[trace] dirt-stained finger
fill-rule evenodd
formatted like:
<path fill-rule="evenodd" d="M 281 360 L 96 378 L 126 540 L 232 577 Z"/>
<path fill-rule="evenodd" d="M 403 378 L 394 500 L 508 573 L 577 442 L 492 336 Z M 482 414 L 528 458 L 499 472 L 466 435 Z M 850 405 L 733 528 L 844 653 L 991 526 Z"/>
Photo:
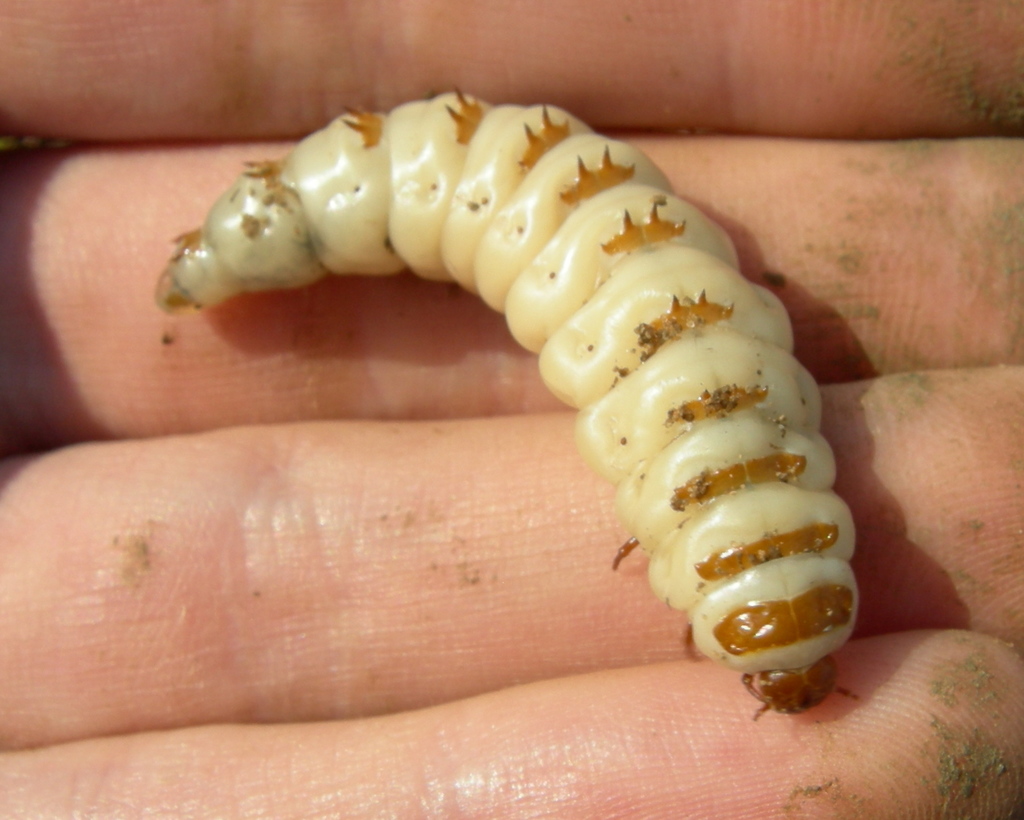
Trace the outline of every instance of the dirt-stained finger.
<path fill-rule="evenodd" d="M 63 0 L 45 3 L 0 3 L 0 131 L 104 139 L 210 138 L 297 135 L 320 126 L 348 106 L 385 107 L 456 87 L 497 101 L 559 104 L 602 126 L 680 128 L 829 137 L 938 136 L 1021 132 L 1021 14 L 1012 0 L 965 4 L 954 0 L 900 0 L 746 3 L 741 0 L 618 3 L 602 0 L 554 5 L 536 0 L 512 4 L 445 2 L 372 3 L 311 0 L 297 4 L 201 2 L 132 4 Z"/>
<path fill-rule="evenodd" d="M 51 818 L 101 816 L 135 810 L 169 817 L 196 812 L 223 817 L 268 810 L 277 818 L 414 817 L 707 818 L 869 817 L 890 820 L 909 817 L 968 817 L 991 820 L 1017 815 L 1024 782 L 1024 700 L 1020 690 L 1021 659 L 1004 644 L 971 633 L 910 633 L 856 642 L 844 654 L 854 668 L 849 677 L 858 699 L 834 699 L 815 717 L 768 715 L 754 723 L 745 694 L 719 686 L 710 664 L 665 664 L 545 681 L 431 709 L 360 721 L 260 727 L 221 726 L 94 740 L 0 757 L 0 786 L 11 817 Z"/>
<path fill-rule="evenodd" d="M 0 737 L 15 747 L 95 735 L 224 721 L 288 721 L 350 717 L 422 707 L 530 680 L 694 656 L 684 642 L 684 618 L 650 595 L 644 558 L 632 555 L 613 573 L 611 559 L 628 535 L 614 519 L 613 487 L 589 472 L 573 448 L 570 414 L 442 422 L 301 424 L 243 428 L 192 436 L 76 447 L 8 466 L 0 499 L 0 542 L 6 544 L 0 581 L 0 667 L 11 670 L 0 688 Z M 929 628 L 970 628 L 1018 645 L 1024 638 L 1018 603 L 1024 593 L 1020 546 L 1022 436 L 1019 368 L 893 377 L 827 391 L 825 430 L 837 448 L 840 492 L 850 501 L 859 532 L 854 563 L 862 598 L 859 636 Z M 982 427 L 965 396 L 986 396 L 992 407 Z M 741 688 L 734 674 L 717 669 L 721 687 Z"/>

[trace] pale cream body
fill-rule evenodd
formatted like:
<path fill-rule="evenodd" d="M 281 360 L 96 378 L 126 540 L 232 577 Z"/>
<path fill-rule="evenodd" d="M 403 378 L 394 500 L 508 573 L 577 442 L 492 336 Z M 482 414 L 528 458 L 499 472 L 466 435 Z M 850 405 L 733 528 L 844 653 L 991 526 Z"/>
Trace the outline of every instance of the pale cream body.
<path fill-rule="evenodd" d="M 460 110 L 460 99 L 451 94 L 399 107 L 385 117 L 378 143 L 367 148 L 363 136 L 341 119 L 297 144 L 278 178 L 246 174 L 215 205 L 203 228 L 202 241 L 179 252 L 161 281 L 159 295 L 165 308 L 212 305 L 240 291 L 302 286 L 327 273 L 390 273 L 407 266 L 425 278 L 454 280 L 506 314 L 513 334 L 526 348 L 539 352 L 542 377 L 557 397 L 581 409 L 576 430 L 580 451 L 593 468 L 618 485 L 618 516 L 650 557 L 649 580 L 658 597 L 690 614 L 695 643 L 706 655 L 743 672 L 806 666 L 841 645 L 853 630 L 857 589 L 847 563 L 854 549 L 853 523 L 846 505 L 831 491 L 835 469 L 831 450 L 818 431 L 822 404 L 814 381 L 792 356 L 793 336 L 788 318 L 777 297 L 740 276 L 735 249 L 725 232 L 690 204 L 670 193 L 668 179 L 641 153 L 626 143 L 595 135 L 581 122 L 553 106 L 546 109 L 551 122 L 567 126 L 568 136 L 543 154 L 530 171 L 520 165 L 530 139 L 544 129 L 544 107 L 487 106 L 470 143 L 457 143 L 451 110 Z M 847 624 L 788 646 L 731 655 L 719 645 L 711 630 L 723 617 L 754 600 L 786 600 L 819 584 L 841 584 L 853 590 L 853 615 Z M 839 534 L 826 551 L 774 559 L 729 578 L 706 581 L 694 574 L 694 563 L 712 553 L 817 523 L 835 525 Z M 782 481 L 744 485 L 723 496 L 672 507 L 673 492 L 702 474 L 776 453 L 805 457 L 806 468 Z M 731 308 L 729 317 L 671 339 L 645 361 L 636 328 L 668 312 L 674 298 L 685 304 L 702 299 Z M 729 386 L 768 389 L 764 400 L 726 415 L 666 425 L 671 408 Z M 616 166 L 634 167 L 633 177 L 574 205 L 561 197 L 577 179 L 578 160 L 594 170 L 606 152 Z M 640 225 L 654 213 L 659 220 L 686 225 L 681 235 L 626 253 L 607 253 L 602 247 L 624 229 L 624 215 Z"/>

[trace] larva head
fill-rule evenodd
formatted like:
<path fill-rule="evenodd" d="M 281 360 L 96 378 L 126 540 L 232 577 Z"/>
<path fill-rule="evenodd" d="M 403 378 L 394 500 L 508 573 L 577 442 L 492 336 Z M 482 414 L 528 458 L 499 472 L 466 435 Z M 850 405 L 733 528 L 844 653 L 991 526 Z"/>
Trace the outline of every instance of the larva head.
<path fill-rule="evenodd" d="M 763 704 L 762 709 L 755 715 L 755 719 L 766 711 L 770 710 L 785 714 L 796 714 L 807 710 L 821 703 L 836 688 L 837 664 L 830 654 L 809 666 L 793 669 L 767 670 L 753 674 L 744 674 L 742 680 L 748 691 Z"/>
<path fill-rule="evenodd" d="M 213 205 L 202 227 L 179 237 L 174 253 L 158 283 L 156 297 L 159 306 L 172 314 L 216 305 L 240 293 L 304 286 L 321 277 L 325 272 L 315 254 L 299 193 L 282 182 L 279 162 L 253 163 Z"/>
<path fill-rule="evenodd" d="M 200 309 L 204 304 L 193 295 L 197 284 L 210 278 L 208 270 L 213 265 L 212 254 L 202 241 L 201 231 L 197 229 L 177 238 L 175 252 L 158 281 L 156 292 L 156 303 L 168 313 L 182 313 Z"/>

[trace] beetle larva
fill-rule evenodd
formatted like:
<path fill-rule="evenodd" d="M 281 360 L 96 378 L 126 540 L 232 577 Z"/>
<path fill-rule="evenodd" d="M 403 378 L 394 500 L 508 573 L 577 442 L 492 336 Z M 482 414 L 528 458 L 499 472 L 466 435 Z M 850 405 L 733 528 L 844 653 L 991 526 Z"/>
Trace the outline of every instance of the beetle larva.
<path fill-rule="evenodd" d="M 619 555 L 639 545 L 649 556 L 650 586 L 664 602 L 689 614 L 694 643 L 706 656 L 743 673 L 743 682 L 766 709 L 793 714 L 817 704 L 835 688 L 836 666 L 830 655 L 852 632 L 857 606 L 856 585 L 848 563 L 855 544 L 850 510 L 833 492 L 834 456 L 819 432 L 821 405 L 816 382 L 792 356 L 792 331 L 786 312 L 774 294 L 743 279 L 730 238 L 695 207 L 672 194 L 667 178 L 647 157 L 628 144 L 594 134 L 584 123 L 554 106 L 492 106 L 455 92 L 401 106 L 388 114 L 351 113 L 301 141 L 283 161 L 252 164 L 212 208 L 203 227 L 182 237 L 158 287 L 158 302 L 169 312 L 211 306 L 241 292 L 307 285 L 327 273 L 388 274 L 407 267 L 427 279 L 454 280 L 505 314 L 515 339 L 540 355 L 541 376 L 556 396 L 580 410 L 577 426 L 578 449 L 595 470 L 617 484 L 617 514 L 633 537 Z"/>

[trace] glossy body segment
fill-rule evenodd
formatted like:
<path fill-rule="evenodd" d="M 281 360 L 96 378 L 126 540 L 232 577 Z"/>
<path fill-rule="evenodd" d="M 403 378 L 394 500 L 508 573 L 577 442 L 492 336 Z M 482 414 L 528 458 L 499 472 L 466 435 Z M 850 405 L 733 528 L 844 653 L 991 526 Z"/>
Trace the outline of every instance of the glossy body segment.
<path fill-rule="evenodd" d="M 848 562 L 831 556 L 799 555 L 777 559 L 719 584 L 705 595 L 691 610 L 694 640 L 702 653 L 729 667 L 745 673 L 806 666 L 835 651 L 849 638 L 855 618 L 857 603 L 856 586 Z M 819 588 L 828 591 L 818 595 Z"/>
<path fill-rule="evenodd" d="M 534 352 L 540 352 L 547 342 L 582 308 L 599 295 L 614 270 L 617 276 L 625 270 L 622 266 L 635 257 L 650 255 L 674 248 L 696 250 L 723 263 L 738 276 L 736 253 L 731 241 L 721 228 L 706 218 L 695 206 L 655 186 L 640 184 L 634 180 L 602 192 L 576 206 L 567 216 L 546 246 L 523 268 L 506 296 L 505 312 L 512 334 L 522 346 Z M 626 216 L 641 222 L 657 203 L 660 218 L 687 226 L 682 233 L 667 239 L 656 247 L 648 247 L 630 254 L 609 253 L 605 247 L 621 234 Z M 675 262 L 670 255 L 657 264 L 660 270 L 687 271 L 688 265 Z"/>
<path fill-rule="evenodd" d="M 484 232 L 474 258 L 477 288 L 484 301 L 497 310 L 504 312 L 506 296 L 519 274 L 534 261 L 575 207 L 602 192 L 601 184 L 588 185 L 583 192 L 576 192 L 581 180 L 594 175 L 593 169 L 599 169 L 607 153 L 616 169 L 632 169 L 626 177 L 629 185 L 646 185 L 662 189 L 669 184 L 664 175 L 646 156 L 630 145 L 593 134 L 581 134 L 567 138 L 547 152 L 523 180 Z M 574 194 L 568 203 L 562 194 Z"/>
<path fill-rule="evenodd" d="M 489 107 L 478 103 L 472 107 L 440 97 L 427 102 L 399 107 L 387 116 L 385 137 L 390 147 L 391 201 L 388 214 L 388 237 L 395 252 L 416 275 L 425 279 L 452 281 L 452 274 L 445 265 L 441 247 L 441 239 L 448 213 L 466 161 L 472 136 Z"/>
<path fill-rule="evenodd" d="M 566 112 L 551 106 L 500 106 L 488 111 L 473 135 L 442 233 L 441 249 L 446 267 L 457 282 L 471 292 L 478 292 L 474 263 L 480 241 L 497 213 L 501 211 L 527 174 L 543 154 L 530 135 L 545 134 L 545 118 L 560 125 L 558 139 L 549 143 L 554 146 L 571 134 L 591 133 L 589 126 Z"/>
<path fill-rule="evenodd" d="M 636 328 L 656 320 L 670 310 L 674 300 L 696 304 L 701 298 L 716 305 L 728 306 L 729 314 L 714 323 L 714 327 L 731 328 L 746 338 L 760 340 L 788 354 L 792 347 L 792 332 L 783 307 L 774 294 L 749 284 L 733 266 L 706 251 L 671 243 L 626 256 L 614 265 L 615 274 L 594 291 L 592 281 L 590 298 L 574 310 L 552 315 L 563 298 L 552 279 L 550 287 L 530 287 L 530 296 L 543 306 L 534 321 L 545 329 L 555 326 L 540 352 L 540 371 L 548 387 L 567 403 L 580 408 L 595 403 L 622 379 L 622 371 L 631 373 L 639 368 L 644 351 Z M 592 269 L 589 255 L 579 258 L 582 279 Z M 507 308 L 511 311 L 522 278 L 510 293 Z M 706 332 L 688 334 L 694 338 L 705 338 Z"/>
<path fill-rule="evenodd" d="M 744 414 L 710 422 L 695 424 L 692 430 L 678 436 L 651 458 L 638 464 L 618 485 L 617 510 L 628 531 L 640 539 L 642 544 L 660 544 L 682 523 L 701 510 L 719 503 L 732 494 L 716 498 L 709 504 L 691 504 L 683 511 L 674 509 L 672 503 L 678 489 L 694 483 L 703 475 L 732 468 L 739 463 L 785 454 L 802 457 L 805 461 L 799 473 L 788 478 L 791 485 L 801 490 L 822 491 L 830 489 L 835 477 L 834 459 L 827 443 L 817 432 L 804 434 L 782 428 L 768 420 Z M 737 489 L 736 493 L 748 493 L 760 485 L 751 482 Z"/>
<path fill-rule="evenodd" d="M 738 656 L 760 651 L 790 646 L 800 641 L 811 640 L 846 626 L 852 618 L 853 604 L 853 593 L 850 587 L 840 584 L 823 584 L 791 597 L 776 601 L 749 601 L 730 613 L 714 627 L 713 634 L 721 646 L 730 654 Z"/>
<path fill-rule="evenodd" d="M 712 418 L 670 421 L 684 406 L 699 402 L 704 393 L 714 394 L 728 388 L 763 390 L 763 399 L 716 414 L 714 418 L 754 416 L 770 420 L 784 418 L 788 427 L 799 432 L 814 432 L 820 424 L 821 402 L 814 379 L 785 351 L 729 329 L 715 327 L 699 335 L 690 333 L 666 346 L 652 360 L 626 378 L 620 378 L 601 398 L 584 408 L 578 418 L 576 440 L 595 470 L 616 483 L 632 471 L 636 465 L 653 457 L 677 438 L 687 436 Z"/>
<path fill-rule="evenodd" d="M 811 491 L 792 483 L 765 483 L 717 499 L 714 503 L 689 509 L 650 553 L 648 572 L 651 585 L 656 595 L 674 608 L 690 611 L 708 592 L 742 573 L 712 569 L 738 561 L 748 565 L 743 571 L 750 571 L 784 557 L 806 553 L 848 561 L 854 552 L 853 528 L 849 508 L 831 491 Z M 833 533 L 818 544 L 813 541 L 804 549 L 764 546 L 765 542 L 805 530 Z M 736 557 L 737 552 L 746 552 L 747 558 Z"/>
<path fill-rule="evenodd" d="M 329 126 L 300 142 L 285 161 L 281 180 L 297 190 L 313 232 L 313 251 L 327 270 L 350 270 L 363 274 L 388 274 L 403 269 L 404 263 L 391 246 L 388 235 L 388 212 L 391 195 L 390 168 L 384 140 L 371 147 L 364 146 L 362 135 L 342 120 L 337 120 Z"/>
<path fill-rule="evenodd" d="M 725 548 L 695 563 L 694 568 L 703 581 L 711 581 L 731 577 L 768 561 L 788 556 L 802 554 L 820 554 L 836 543 L 838 536 L 838 526 L 834 523 L 816 522 L 810 525 L 786 532 L 769 534 L 753 542 Z"/>

